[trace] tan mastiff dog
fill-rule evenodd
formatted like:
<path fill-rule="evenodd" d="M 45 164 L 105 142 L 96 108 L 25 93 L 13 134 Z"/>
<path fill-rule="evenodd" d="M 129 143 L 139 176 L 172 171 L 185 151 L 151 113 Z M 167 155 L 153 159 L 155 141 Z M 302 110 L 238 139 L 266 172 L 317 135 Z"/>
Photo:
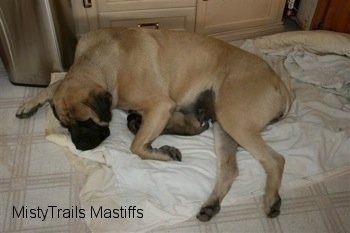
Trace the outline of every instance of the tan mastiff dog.
<path fill-rule="evenodd" d="M 207 202 L 202 206 L 197 216 L 200 221 L 208 221 L 220 210 L 220 204 L 230 187 L 237 173 L 235 158 L 235 150 L 237 143 L 248 151 L 261 163 L 267 174 L 266 187 L 264 198 L 264 210 L 269 217 L 276 217 L 280 212 L 281 200 L 278 193 L 284 166 L 284 158 L 263 141 L 260 132 L 269 122 L 287 114 L 291 102 L 287 88 L 266 62 L 256 56 L 216 39 L 190 33 L 169 31 L 141 29 L 109 28 L 88 33 L 80 39 L 76 51 L 74 63 L 68 72 L 65 79 L 48 87 L 37 96 L 19 108 L 16 115 L 21 118 L 31 116 L 44 102 L 49 101 L 59 121 L 70 131 L 72 140 L 78 149 L 84 150 L 94 148 L 109 135 L 108 125 L 112 118 L 111 109 L 116 108 L 127 110 L 135 110 L 142 113 L 142 122 L 131 145 L 131 151 L 143 159 L 170 160 L 181 161 L 181 152 L 177 149 L 167 145 L 154 149 L 151 144 L 171 122 L 185 122 L 187 106 L 193 106 L 203 93 L 209 93 L 212 102 L 207 115 L 216 120 L 214 124 L 215 148 L 218 158 L 217 182 L 213 191 Z"/>

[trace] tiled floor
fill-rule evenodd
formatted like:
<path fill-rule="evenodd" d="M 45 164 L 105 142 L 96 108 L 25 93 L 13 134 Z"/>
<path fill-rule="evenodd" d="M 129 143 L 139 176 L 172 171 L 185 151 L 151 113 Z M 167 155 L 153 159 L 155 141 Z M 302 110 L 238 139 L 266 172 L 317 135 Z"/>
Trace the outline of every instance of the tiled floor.
<path fill-rule="evenodd" d="M 15 86 L 10 83 L 3 67 L 0 65 L 0 184 L 0 232 L 87 232 L 88 230 L 81 219 L 71 218 L 57 218 L 47 219 L 44 221 L 30 213 L 26 213 L 22 212 L 20 217 L 16 217 L 14 207 L 19 214 L 22 207 L 25 209 L 54 205 L 69 208 L 72 206 L 79 206 L 78 198 L 80 181 L 79 175 L 67 160 L 63 149 L 45 139 L 45 124 L 44 111 L 40 111 L 33 117 L 29 119 L 20 120 L 15 117 L 16 108 L 25 100 L 36 94 L 41 88 L 36 88 Z"/>

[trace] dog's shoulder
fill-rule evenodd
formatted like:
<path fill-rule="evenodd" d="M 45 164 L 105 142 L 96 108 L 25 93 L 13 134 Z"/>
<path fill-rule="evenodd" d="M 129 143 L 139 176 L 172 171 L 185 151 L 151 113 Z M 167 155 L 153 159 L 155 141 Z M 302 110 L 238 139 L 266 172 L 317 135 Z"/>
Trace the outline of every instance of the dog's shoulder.
<path fill-rule="evenodd" d="M 125 31 L 128 31 L 128 28 L 122 27 L 112 27 L 108 28 L 104 28 L 95 30 L 88 32 L 81 37 L 78 41 L 78 42 L 75 53 L 75 59 L 79 58 L 80 56 L 84 54 L 89 50 L 99 45 L 99 44 L 114 40 L 117 36 L 121 34 Z"/>

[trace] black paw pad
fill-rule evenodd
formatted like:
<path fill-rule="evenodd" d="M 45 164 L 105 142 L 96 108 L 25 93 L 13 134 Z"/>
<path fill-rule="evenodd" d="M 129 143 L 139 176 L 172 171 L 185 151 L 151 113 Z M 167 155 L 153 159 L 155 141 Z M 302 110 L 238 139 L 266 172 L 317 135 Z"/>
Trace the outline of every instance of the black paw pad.
<path fill-rule="evenodd" d="M 271 206 L 270 211 L 267 215 L 269 218 L 273 218 L 277 217 L 280 213 L 281 201 L 282 203 L 280 196 L 278 196 L 278 197 L 274 204 Z"/>
<path fill-rule="evenodd" d="M 38 105 L 26 111 L 27 110 L 23 109 L 22 110 L 17 112 L 16 115 L 16 117 L 21 119 L 28 118 L 35 114 L 42 105 L 40 104 L 38 104 Z"/>
<path fill-rule="evenodd" d="M 168 146 L 165 146 L 167 145 L 161 147 L 160 146 L 159 151 L 165 154 L 168 154 L 173 160 L 177 161 L 181 161 L 182 157 L 181 153 L 178 149 L 174 147 Z"/>
<path fill-rule="evenodd" d="M 214 204 L 208 205 L 207 205 L 201 208 L 198 214 L 196 215 L 197 219 L 203 222 L 204 222 L 208 221 L 217 214 L 220 210 L 220 205 L 219 200 L 218 200 L 213 203 Z"/>

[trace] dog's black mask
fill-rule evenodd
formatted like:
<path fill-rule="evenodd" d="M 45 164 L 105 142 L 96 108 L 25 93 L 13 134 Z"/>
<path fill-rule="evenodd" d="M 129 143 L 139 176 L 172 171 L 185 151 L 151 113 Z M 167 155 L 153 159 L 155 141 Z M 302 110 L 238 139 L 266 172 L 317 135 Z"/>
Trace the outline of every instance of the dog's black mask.
<path fill-rule="evenodd" d="M 110 135 L 110 131 L 108 126 L 101 126 L 95 123 L 91 118 L 85 121 L 77 121 L 75 125 L 70 126 L 64 125 L 59 119 L 55 108 L 54 105 L 51 105 L 54 115 L 60 122 L 60 123 L 63 127 L 67 128 L 71 135 L 71 139 L 77 149 L 82 150 L 88 150 L 92 149 L 96 147 L 105 139 Z"/>
<path fill-rule="evenodd" d="M 69 133 L 70 131 L 72 141 L 78 150 L 88 150 L 92 149 L 96 147 L 110 135 L 110 131 L 108 126 L 101 126 L 97 124 L 91 119 L 84 121 L 79 121 L 74 125 L 72 127 L 68 127 Z"/>

